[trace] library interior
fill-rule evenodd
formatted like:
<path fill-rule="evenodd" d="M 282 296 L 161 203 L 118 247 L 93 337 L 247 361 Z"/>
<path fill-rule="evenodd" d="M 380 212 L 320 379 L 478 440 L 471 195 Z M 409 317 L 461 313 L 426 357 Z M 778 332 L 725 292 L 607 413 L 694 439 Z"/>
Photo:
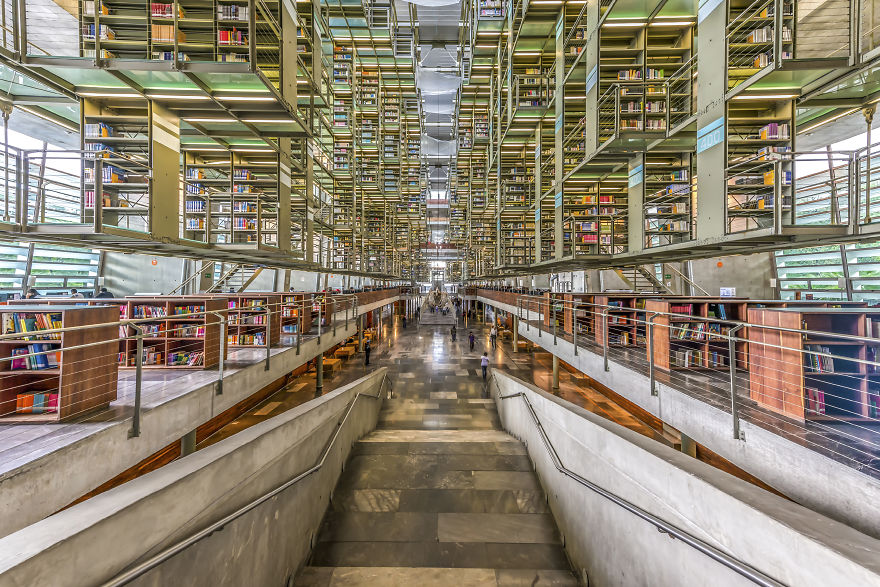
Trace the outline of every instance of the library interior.
<path fill-rule="evenodd" d="M 880 586 L 880 142 L 872 131 L 880 98 L 880 0 L 0 0 L 0 180 L 0 586 L 564 586 Z"/>

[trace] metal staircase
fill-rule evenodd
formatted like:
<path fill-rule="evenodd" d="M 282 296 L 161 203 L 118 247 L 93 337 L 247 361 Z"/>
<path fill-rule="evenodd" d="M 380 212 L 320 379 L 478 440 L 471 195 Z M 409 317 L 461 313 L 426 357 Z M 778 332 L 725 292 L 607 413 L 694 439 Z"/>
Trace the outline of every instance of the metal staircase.
<path fill-rule="evenodd" d="M 624 281 L 631 290 L 638 292 L 665 293 L 670 294 L 675 293 L 660 280 L 656 276 L 650 269 L 640 265 L 632 266 L 615 269 L 615 273 Z"/>
<path fill-rule="evenodd" d="M 228 269 L 209 287 L 204 291 L 207 293 L 219 293 L 231 290 L 238 292 L 243 292 L 262 272 L 263 268 L 255 265 L 241 264 L 234 264 Z"/>

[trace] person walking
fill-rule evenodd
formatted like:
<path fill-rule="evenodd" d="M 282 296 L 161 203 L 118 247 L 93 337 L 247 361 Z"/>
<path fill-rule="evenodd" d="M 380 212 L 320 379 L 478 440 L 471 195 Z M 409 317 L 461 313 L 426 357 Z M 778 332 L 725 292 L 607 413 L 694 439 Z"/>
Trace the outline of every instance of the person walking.
<path fill-rule="evenodd" d="M 489 364 L 489 360 L 488 353 L 485 351 L 481 357 L 481 367 L 483 380 L 486 381 L 487 377 L 487 373 Z"/>
<path fill-rule="evenodd" d="M 451 329 L 451 336 L 452 342 L 455 342 L 456 341 L 457 331 L 456 327 L 454 324 Z"/>
<path fill-rule="evenodd" d="M 364 365 L 367 366 L 370 364 L 370 358 L 371 348 L 369 339 L 364 341 Z"/>
<path fill-rule="evenodd" d="M 473 332 L 471 331 L 468 336 L 469 344 L 470 351 L 473 351 L 475 346 L 475 336 Z"/>
<path fill-rule="evenodd" d="M 407 326 L 407 318 L 406 314 L 403 314 L 402 317 L 402 327 L 405 329 Z"/>
<path fill-rule="evenodd" d="M 497 337 L 498 333 L 497 328 L 494 324 L 492 328 L 490 331 L 490 340 L 492 348 L 495 349 L 497 348 Z"/>

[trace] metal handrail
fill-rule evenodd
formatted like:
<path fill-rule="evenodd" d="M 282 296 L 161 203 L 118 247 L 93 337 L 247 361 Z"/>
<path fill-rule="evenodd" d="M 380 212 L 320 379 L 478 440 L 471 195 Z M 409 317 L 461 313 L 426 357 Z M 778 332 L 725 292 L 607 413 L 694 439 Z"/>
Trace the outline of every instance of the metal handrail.
<path fill-rule="evenodd" d="M 334 446 L 358 399 L 364 397 L 377 400 L 382 399 L 382 390 L 386 381 L 391 381 L 385 372 L 379 384 L 376 395 L 359 392 L 351 401 L 342 419 L 336 423 L 336 427 L 327 444 L 314 465 L 282 484 L 257 498 L 216 522 L 164 549 L 152 557 L 130 569 L 117 575 L 101 585 L 107 587 L 125 585 L 195 544 L 221 530 L 229 524 L 317 472 L 322 468 L 330 452 Z"/>
<path fill-rule="evenodd" d="M 590 481 L 568 468 L 563 463 L 534 408 L 525 392 L 503 395 L 493 370 L 493 381 L 499 394 L 497 398 L 501 401 L 518 397 L 523 399 L 544 445 L 557 471 L 652 525 L 658 530 L 680 540 L 692 548 L 756 584 L 768 587 L 784 587 L 784 584 L 776 580 L 745 562 L 726 553 L 697 537 Z"/>

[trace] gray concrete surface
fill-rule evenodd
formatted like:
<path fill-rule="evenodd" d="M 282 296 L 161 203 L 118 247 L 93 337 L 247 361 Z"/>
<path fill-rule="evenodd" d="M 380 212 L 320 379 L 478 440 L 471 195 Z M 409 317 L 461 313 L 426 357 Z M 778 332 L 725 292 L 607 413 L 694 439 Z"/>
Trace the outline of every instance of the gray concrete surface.
<path fill-rule="evenodd" d="M 568 556 L 589 580 L 589 586 L 675 585 L 680 586 L 720 586 L 753 584 L 689 546 L 662 533 L 652 525 L 557 471 L 522 398 L 500 399 L 502 395 L 526 393 L 563 464 L 581 476 L 746 563 L 784 584 L 802 586 L 855 585 L 880 585 L 880 542 L 658 443 L 496 370 L 497 387 L 491 388 L 505 430 L 525 442 L 564 538 Z"/>
<path fill-rule="evenodd" d="M 59 587 L 102 584 L 124 569 L 222 518 L 315 465 L 347 408 L 358 393 L 376 395 L 386 370 L 380 369 L 358 381 L 245 430 L 236 435 L 6 537 L 0 540 L 0 584 L 12 586 L 50 585 Z M 355 404 L 322 468 L 276 498 L 269 500 L 130 584 L 155 586 L 284 585 L 304 562 L 353 443 L 375 427 L 382 399 L 360 398 Z"/>
<path fill-rule="evenodd" d="M 734 440 L 732 433 L 732 422 L 730 414 L 660 382 L 656 384 L 657 395 L 652 397 L 648 377 L 625 366 L 610 361 L 609 371 L 605 371 L 602 356 L 580 347 L 575 357 L 573 344 L 559 337 L 553 346 L 553 339 L 545 333 L 539 338 L 537 328 L 527 328 L 526 321 L 520 320 L 519 336 L 557 355 L 564 361 L 593 379 L 641 407 L 691 438 L 800 503 L 822 514 L 845 523 L 871 536 L 880 537 L 880 482 L 840 462 L 836 461 L 764 428 L 742 419 L 741 424 L 746 440 Z M 507 311 L 516 313 L 515 307 L 478 297 L 486 304 L 494 304 Z M 538 320 L 538 315 L 531 311 L 531 320 Z"/>

